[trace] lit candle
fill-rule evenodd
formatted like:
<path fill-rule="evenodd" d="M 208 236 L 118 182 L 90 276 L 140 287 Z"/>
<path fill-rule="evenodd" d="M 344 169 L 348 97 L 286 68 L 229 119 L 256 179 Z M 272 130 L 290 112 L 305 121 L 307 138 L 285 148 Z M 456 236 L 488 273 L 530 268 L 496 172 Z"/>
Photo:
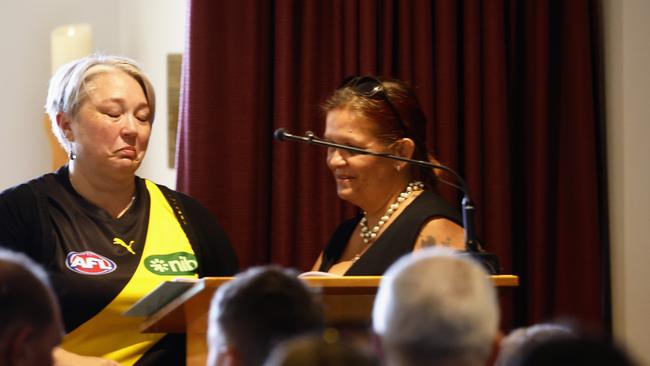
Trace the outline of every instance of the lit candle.
<path fill-rule="evenodd" d="M 73 60 L 86 56 L 92 53 L 92 30 L 90 24 L 72 24 L 59 27 L 53 30 L 51 34 L 51 69 L 53 73 L 62 65 Z"/>
<path fill-rule="evenodd" d="M 51 32 L 51 71 L 53 75 L 59 67 L 69 62 L 91 54 L 92 52 L 92 35 L 91 26 L 87 24 L 75 24 L 58 27 Z M 68 155 L 51 132 L 51 122 L 48 115 L 46 114 L 43 121 L 44 127 L 50 143 L 51 149 L 52 168 L 55 170 L 68 161 Z"/>

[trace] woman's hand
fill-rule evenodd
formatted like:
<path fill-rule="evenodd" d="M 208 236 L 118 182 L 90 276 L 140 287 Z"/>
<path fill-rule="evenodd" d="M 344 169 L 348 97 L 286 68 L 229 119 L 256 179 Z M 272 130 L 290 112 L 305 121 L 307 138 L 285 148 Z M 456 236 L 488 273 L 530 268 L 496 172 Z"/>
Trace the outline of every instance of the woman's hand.
<path fill-rule="evenodd" d="M 96 357 L 84 356 L 69 352 L 57 346 L 53 351 L 54 366 L 119 366 L 119 363 L 111 360 Z"/>

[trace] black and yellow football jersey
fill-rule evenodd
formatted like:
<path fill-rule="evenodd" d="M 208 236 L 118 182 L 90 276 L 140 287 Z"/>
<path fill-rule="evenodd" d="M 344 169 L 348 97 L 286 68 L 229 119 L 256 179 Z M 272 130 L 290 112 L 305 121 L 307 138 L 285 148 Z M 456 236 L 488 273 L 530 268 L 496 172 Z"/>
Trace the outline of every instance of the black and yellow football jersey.
<path fill-rule="evenodd" d="M 164 334 L 144 334 L 139 332 L 140 319 L 121 316 L 129 307 L 164 281 L 180 277 L 216 276 L 233 275 L 237 269 L 237 261 L 225 235 L 205 208 L 190 198 L 144 179 L 136 178 L 136 191 L 133 204 L 124 215 L 116 219 L 83 198 L 70 185 L 66 167 L 55 173 L 46 175 L 0 194 L 0 219 L 9 218 L 16 223 L 6 235 L 0 234 L 0 244 L 25 252 L 43 264 L 50 274 L 52 283 L 59 298 L 67 333 L 61 346 L 70 352 L 116 360 L 123 365 L 164 364 L 183 364 L 184 356 L 184 338 L 167 336 L 163 341 Z"/>

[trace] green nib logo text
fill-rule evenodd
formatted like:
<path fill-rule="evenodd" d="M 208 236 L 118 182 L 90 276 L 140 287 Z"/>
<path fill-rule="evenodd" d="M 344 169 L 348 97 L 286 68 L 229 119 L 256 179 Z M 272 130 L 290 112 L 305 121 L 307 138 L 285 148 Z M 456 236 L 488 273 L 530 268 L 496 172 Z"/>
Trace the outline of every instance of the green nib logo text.
<path fill-rule="evenodd" d="M 186 252 L 177 252 L 165 255 L 152 255 L 147 257 L 144 262 L 146 268 L 151 272 L 155 274 L 166 276 L 191 275 L 195 274 L 198 264 L 194 255 Z"/>

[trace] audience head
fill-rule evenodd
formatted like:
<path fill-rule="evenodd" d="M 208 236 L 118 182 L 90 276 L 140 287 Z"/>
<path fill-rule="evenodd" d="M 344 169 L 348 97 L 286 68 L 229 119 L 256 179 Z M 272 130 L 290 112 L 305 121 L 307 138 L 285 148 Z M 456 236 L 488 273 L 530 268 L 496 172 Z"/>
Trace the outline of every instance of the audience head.
<path fill-rule="evenodd" d="M 548 365 L 559 366 L 590 366 L 594 365 L 613 366 L 630 366 L 634 364 L 624 351 L 611 342 L 600 339 L 585 337 L 560 337 L 547 340 L 535 345 L 525 350 L 512 364 L 514 366 L 544 366 Z"/>
<path fill-rule="evenodd" d="M 208 337 L 209 349 L 209 365 L 261 365 L 275 345 L 291 337 L 305 333 L 322 331 L 324 322 L 322 309 L 320 304 L 301 280 L 297 278 L 297 273 L 274 266 L 266 266 L 252 268 L 237 275 L 234 279 L 220 287 L 214 297 L 210 308 Z"/>
<path fill-rule="evenodd" d="M 45 108 L 49 116 L 53 133 L 57 138 L 62 147 L 69 153 L 71 148 L 67 138 L 57 122 L 60 115 L 64 114 L 71 118 L 76 117 L 80 108 L 88 96 L 87 84 L 100 74 L 111 72 L 123 72 L 137 81 L 141 86 L 149 108 L 149 121 L 153 121 L 155 114 L 155 95 L 153 86 L 136 62 L 128 58 L 118 56 L 94 54 L 68 63 L 60 67 L 51 78 Z"/>
<path fill-rule="evenodd" d="M 52 351 L 61 341 L 63 334 L 63 328 L 58 303 L 52 291 L 46 274 L 42 268 L 23 254 L 13 252 L 0 248 L 0 364 L 8 366 L 28 365 L 41 366 L 52 365 Z"/>
<path fill-rule="evenodd" d="M 403 257 L 391 266 L 382 279 L 373 310 L 373 329 L 378 337 L 386 363 L 392 365 L 484 365 L 492 353 L 498 334 L 499 312 L 495 288 L 481 265 L 447 248 L 436 247 L 425 249 Z"/>
<path fill-rule="evenodd" d="M 512 366 L 521 355 L 529 349 L 545 342 L 556 339 L 574 338 L 578 337 L 572 329 L 565 325 L 550 323 L 542 323 L 526 327 L 515 329 L 502 339 L 499 354 L 494 366 Z"/>
<path fill-rule="evenodd" d="M 333 339 L 329 339 L 325 336 L 315 334 L 294 338 L 277 346 L 267 361 L 264 366 L 301 366 L 305 365 L 320 366 L 379 366 L 378 360 L 349 344 L 343 343 L 337 338 Z"/>

